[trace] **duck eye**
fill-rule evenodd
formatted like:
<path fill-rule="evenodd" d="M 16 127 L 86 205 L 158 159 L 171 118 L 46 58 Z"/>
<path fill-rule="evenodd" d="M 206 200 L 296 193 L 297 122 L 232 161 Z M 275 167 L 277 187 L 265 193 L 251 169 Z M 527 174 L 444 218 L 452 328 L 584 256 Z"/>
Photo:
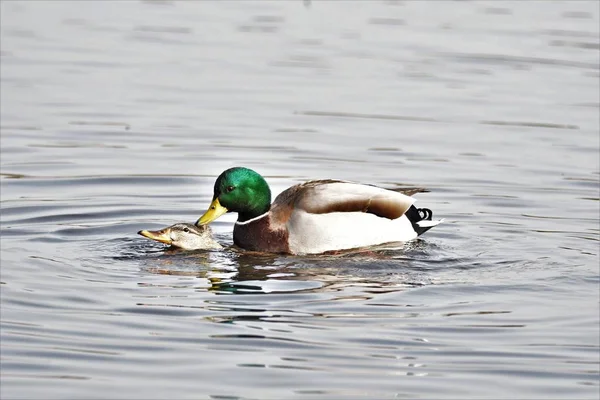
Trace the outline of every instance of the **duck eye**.
<path fill-rule="evenodd" d="M 233 191 L 235 188 L 234 186 L 228 186 L 226 189 L 226 190 L 228 193 Z"/>
<path fill-rule="evenodd" d="M 189 228 L 186 227 L 182 230 L 186 233 L 189 233 L 190 232 Z"/>

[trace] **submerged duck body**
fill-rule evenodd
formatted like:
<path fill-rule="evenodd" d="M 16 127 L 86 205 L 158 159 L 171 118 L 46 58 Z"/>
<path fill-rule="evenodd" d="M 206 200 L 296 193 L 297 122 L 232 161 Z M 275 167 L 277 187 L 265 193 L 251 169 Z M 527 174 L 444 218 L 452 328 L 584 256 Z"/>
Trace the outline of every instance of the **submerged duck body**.
<path fill-rule="evenodd" d="M 234 226 L 233 239 L 235 244 L 244 249 L 277 253 L 308 254 L 370 246 L 390 242 L 404 242 L 415 238 L 440 222 L 432 220 L 432 212 L 427 209 L 417 209 L 413 204 L 416 200 L 411 196 L 374 186 L 338 180 L 316 180 L 292 186 L 280 194 L 270 203 L 270 189 L 262 176 L 248 168 L 236 167 L 224 171 L 215 183 L 213 200 L 209 209 L 198 221 L 197 225 L 207 224 L 227 212 L 238 212 L 238 219 Z"/>

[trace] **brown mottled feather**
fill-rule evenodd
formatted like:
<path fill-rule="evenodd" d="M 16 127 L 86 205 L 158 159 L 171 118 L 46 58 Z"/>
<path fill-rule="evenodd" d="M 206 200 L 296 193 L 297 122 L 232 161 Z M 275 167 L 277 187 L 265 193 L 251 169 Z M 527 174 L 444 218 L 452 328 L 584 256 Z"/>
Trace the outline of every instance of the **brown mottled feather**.
<path fill-rule="evenodd" d="M 323 184 L 329 183 L 340 182 L 342 181 L 327 179 L 329 180 L 315 180 L 306 182 L 292 186 L 279 194 L 275 199 L 272 204 L 270 212 L 271 216 L 271 223 L 276 226 L 281 227 L 285 227 L 285 225 L 289 219 L 299 199 L 301 199 L 307 189 Z"/>
<path fill-rule="evenodd" d="M 387 189 L 389 190 L 401 193 L 408 196 L 412 196 L 417 193 L 424 193 L 431 192 L 427 189 L 425 188 L 421 188 L 415 187 L 413 188 L 399 188 Z"/>
<path fill-rule="evenodd" d="M 353 183 L 337 180 L 329 180 L 314 180 L 293 186 L 278 195 L 273 204 L 271 209 L 272 223 L 284 225 L 288 220 L 294 208 L 298 208 L 314 214 L 323 214 L 337 212 L 361 212 L 370 213 L 382 217 L 390 219 L 394 219 L 398 218 L 404 214 L 411 205 L 403 204 L 392 198 L 382 195 L 376 195 L 369 197 L 359 194 L 353 197 L 345 197 L 336 202 L 336 199 L 329 199 L 323 205 L 310 200 L 315 196 L 319 196 L 318 189 L 325 189 L 328 184 L 339 183 Z M 410 193 L 416 193 L 425 190 L 417 188 L 415 189 L 410 189 Z"/>

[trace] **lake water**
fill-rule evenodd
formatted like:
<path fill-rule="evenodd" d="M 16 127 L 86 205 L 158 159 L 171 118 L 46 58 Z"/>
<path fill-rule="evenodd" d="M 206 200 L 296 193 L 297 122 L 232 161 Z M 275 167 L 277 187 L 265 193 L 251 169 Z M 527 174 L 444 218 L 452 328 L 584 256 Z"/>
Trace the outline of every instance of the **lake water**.
<path fill-rule="evenodd" d="M 600 109 L 599 2 L 362 1 L 178 2 L 156 0 L 120 2 L 1 1 L 1 398 L 257 399 L 538 398 L 597 399 L 599 395 Z M 230 248 L 220 252 L 168 251 L 135 232 L 198 219 L 211 201 L 213 182 L 222 170 L 241 164 L 264 174 L 276 194 L 291 185 L 312 178 L 340 178 L 388 187 L 423 186 L 431 191 L 416 195 L 419 204 L 447 221 L 412 243 L 328 256 L 251 255 Z M 233 214 L 212 224 L 220 242 L 231 244 Z"/>

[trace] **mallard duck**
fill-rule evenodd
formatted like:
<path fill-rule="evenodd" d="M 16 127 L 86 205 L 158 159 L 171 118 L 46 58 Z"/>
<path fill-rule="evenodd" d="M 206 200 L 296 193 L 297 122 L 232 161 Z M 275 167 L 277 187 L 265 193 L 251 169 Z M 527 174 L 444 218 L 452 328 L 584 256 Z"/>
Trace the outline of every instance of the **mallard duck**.
<path fill-rule="evenodd" d="M 213 239 L 211 230 L 209 226 L 197 226 L 193 224 L 183 223 L 178 223 L 173 225 L 156 231 L 142 230 L 137 233 L 152 240 L 176 247 L 188 250 L 211 249 L 219 249 L 223 247 Z"/>
<path fill-rule="evenodd" d="M 215 182 L 213 199 L 208 210 L 196 222 L 197 227 L 208 224 L 227 212 L 238 212 L 238 218 L 234 226 L 233 237 L 234 243 L 243 249 L 266 252 L 300 254 L 315 254 L 330 251 L 363 247 L 392 242 L 404 242 L 415 238 L 443 220 L 432 221 L 432 210 L 413 206 L 415 199 L 404 194 L 370 185 L 337 180 L 315 180 L 292 186 L 277 196 L 272 205 L 269 185 L 261 175 L 250 169 L 242 167 L 234 167 L 223 172 Z"/>

